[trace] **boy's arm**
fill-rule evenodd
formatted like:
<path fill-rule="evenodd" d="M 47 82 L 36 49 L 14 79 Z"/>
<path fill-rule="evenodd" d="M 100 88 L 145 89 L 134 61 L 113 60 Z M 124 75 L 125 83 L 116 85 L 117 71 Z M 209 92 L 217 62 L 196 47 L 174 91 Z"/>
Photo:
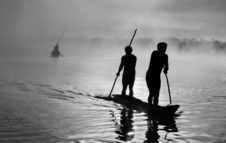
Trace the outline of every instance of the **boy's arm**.
<path fill-rule="evenodd" d="M 164 68 L 164 73 L 167 74 L 169 68 L 168 59 L 168 55 L 166 55 L 165 63 Z"/>
<path fill-rule="evenodd" d="M 123 58 L 121 58 L 121 62 L 117 73 L 116 72 L 116 76 L 119 76 L 121 71 L 123 68 Z"/>
<path fill-rule="evenodd" d="M 134 57 L 134 64 L 133 62 L 134 66 L 133 64 L 134 68 L 136 67 L 137 59 L 135 55 Z"/>

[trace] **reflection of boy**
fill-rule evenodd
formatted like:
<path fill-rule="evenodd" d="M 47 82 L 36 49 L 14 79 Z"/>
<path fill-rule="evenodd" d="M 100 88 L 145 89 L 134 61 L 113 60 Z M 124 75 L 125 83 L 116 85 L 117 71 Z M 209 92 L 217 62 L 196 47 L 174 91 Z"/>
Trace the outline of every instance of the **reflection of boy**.
<path fill-rule="evenodd" d="M 126 45 L 125 50 L 126 55 L 122 56 L 120 65 L 117 73 L 115 74 L 118 76 L 119 76 L 122 69 L 124 68 L 123 72 L 122 81 L 123 88 L 122 91 L 122 95 L 126 95 L 126 91 L 128 84 L 129 86 L 129 96 L 133 96 L 133 87 L 135 79 L 135 68 L 137 59 L 135 55 L 132 54 L 132 48 L 131 46 L 127 46 Z"/>
<path fill-rule="evenodd" d="M 148 70 L 146 74 L 146 81 L 149 91 L 149 95 L 148 100 L 149 104 L 151 104 L 158 105 L 159 97 L 159 93 L 161 85 L 161 81 L 160 76 L 162 70 L 164 67 L 164 73 L 167 74 L 168 70 L 168 56 L 169 55 L 165 54 L 167 48 L 167 44 L 164 42 L 159 42 L 157 46 L 157 50 L 153 51 L 151 57 L 149 66 Z"/>

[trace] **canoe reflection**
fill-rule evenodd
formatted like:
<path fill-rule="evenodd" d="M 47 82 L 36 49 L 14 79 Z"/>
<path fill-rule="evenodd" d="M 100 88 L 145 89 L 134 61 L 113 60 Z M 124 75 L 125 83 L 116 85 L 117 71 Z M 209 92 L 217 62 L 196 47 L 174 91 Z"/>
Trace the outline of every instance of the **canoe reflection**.
<path fill-rule="evenodd" d="M 145 137 L 146 139 L 142 142 L 145 143 L 158 143 L 160 138 L 159 131 L 159 130 L 163 130 L 166 133 L 164 137 L 161 138 L 163 138 L 167 141 L 168 140 L 167 137 L 168 133 L 173 132 L 178 132 L 178 130 L 176 126 L 176 123 L 174 118 L 163 118 L 165 119 L 153 118 L 154 117 L 150 114 L 143 115 L 147 117 L 147 130 L 145 133 Z M 117 122 L 117 120 L 113 111 L 111 111 L 111 115 L 115 118 L 113 120 L 115 123 L 115 128 L 116 126 L 115 132 L 117 135 L 116 139 L 119 140 L 128 142 L 133 140 L 135 136 L 134 122 L 134 112 L 133 110 L 129 108 L 123 107 L 123 108 L 120 113 L 120 122 Z"/>
<path fill-rule="evenodd" d="M 159 119 L 154 118 L 149 114 L 147 114 L 148 119 L 147 122 L 147 126 L 148 128 L 145 135 L 146 137 L 146 141 L 145 139 L 144 143 L 156 143 L 160 142 L 158 141 L 160 137 L 160 135 L 158 133 L 159 130 L 163 130 L 167 133 L 166 134 L 164 138 L 165 140 L 169 140 L 167 138 L 168 133 L 173 132 L 178 132 L 178 128 L 177 130 L 175 119 L 173 117 L 171 118 L 165 118 L 161 119 L 157 118 Z M 160 129 L 159 126 L 160 125 L 164 126 L 164 128 Z"/>
<path fill-rule="evenodd" d="M 124 141 L 130 141 L 134 138 L 135 134 L 134 136 L 133 121 L 134 123 L 133 118 L 133 110 L 131 110 L 133 109 L 123 108 L 120 114 L 121 115 L 120 122 L 119 126 L 117 127 L 115 133 L 119 134 L 118 135 L 118 137 L 116 139 Z"/>
<path fill-rule="evenodd" d="M 157 143 L 160 136 L 159 137 L 158 130 L 158 122 L 155 120 L 148 120 L 148 129 L 146 133 L 146 136 L 147 140 L 143 142 L 146 143 L 150 143 L 148 142 L 153 143 Z"/>

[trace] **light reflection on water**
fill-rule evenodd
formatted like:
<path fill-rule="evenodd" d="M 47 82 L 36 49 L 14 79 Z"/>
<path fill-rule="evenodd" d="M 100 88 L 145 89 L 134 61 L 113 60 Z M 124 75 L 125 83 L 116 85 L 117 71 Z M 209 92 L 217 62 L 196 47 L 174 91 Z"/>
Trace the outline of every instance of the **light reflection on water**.
<path fill-rule="evenodd" d="M 95 95 L 108 96 L 110 90 L 118 67 L 118 61 L 109 59 L 103 63 L 103 59 L 84 59 L 82 65 L 77 58 L 64 58 L 56 60 L 47 59 L 13 60 L 1 61 L 1 71 L 0 90 L 1 94 L 0 109 L 0 142 L 84 142 L 185 142 L 224 142 L 226 139 L 225 121 L 226 117 L 225 92 L 224 88 L 226 84 L 225 79 L 225 66 L 220 71 L 216 65 L 209 65 L 208 69 L 204 64 L 198 66 L 198 63 L 180 65 L 184 61 L 176 62 L 172 62 L 171 67 L 172 69 L 169 75 L 170 84 L 173 103 L 182 105 L 179 110 L 182 114 L 171 121 L 167 122 L 161 122 L 150 120 L 146 113 L 141 113 L 125 108 L 118 104 L 100 99 L 95 98 Z M 144 78 L 146 67 L 145 65 L 140 73 L 138 70 L 134 89 L 136 97 L 146 101 L 148 94 Z M 165 105 L 169 104 L 169 100 L 167 86 L 164 77 L 162 77 L 162 86 L 160 100 L 160 105 Z M 121 78 L 119 78 L 116 85 L 114 92 L 119 93 L 121 89 Z M 98 63 L 89 66 L 91 61 Z M 184 68 L 189 69 L 183 71 Z M 111 62 L 111 64 L 106 63 Z"/>

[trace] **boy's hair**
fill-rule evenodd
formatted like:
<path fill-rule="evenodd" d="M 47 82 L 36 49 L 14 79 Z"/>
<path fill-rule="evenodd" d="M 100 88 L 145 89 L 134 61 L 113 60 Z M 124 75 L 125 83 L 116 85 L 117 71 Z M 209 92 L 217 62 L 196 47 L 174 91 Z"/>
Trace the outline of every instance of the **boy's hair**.
<path fill-rule="evenodd" d="M 166 49 L 167 47 L 167 43 L 165 42 L 159 42 L 157 46 L 158 50 L 161 48 L 162 48 Z"/>
<path fill-rule="evenodd" d="M 160 52 L 160 50 L 166 50 L 167 46 L 167 43 L 165 42 L 160 42 L 157 44 L 157 48 Z"/>
<path fill-rule="evenodd" d="M 129 45 L 125 47 L 125 51 L 128 52 L 130 52 L 131 54 L 132 50 L 132 47 Z"/>

